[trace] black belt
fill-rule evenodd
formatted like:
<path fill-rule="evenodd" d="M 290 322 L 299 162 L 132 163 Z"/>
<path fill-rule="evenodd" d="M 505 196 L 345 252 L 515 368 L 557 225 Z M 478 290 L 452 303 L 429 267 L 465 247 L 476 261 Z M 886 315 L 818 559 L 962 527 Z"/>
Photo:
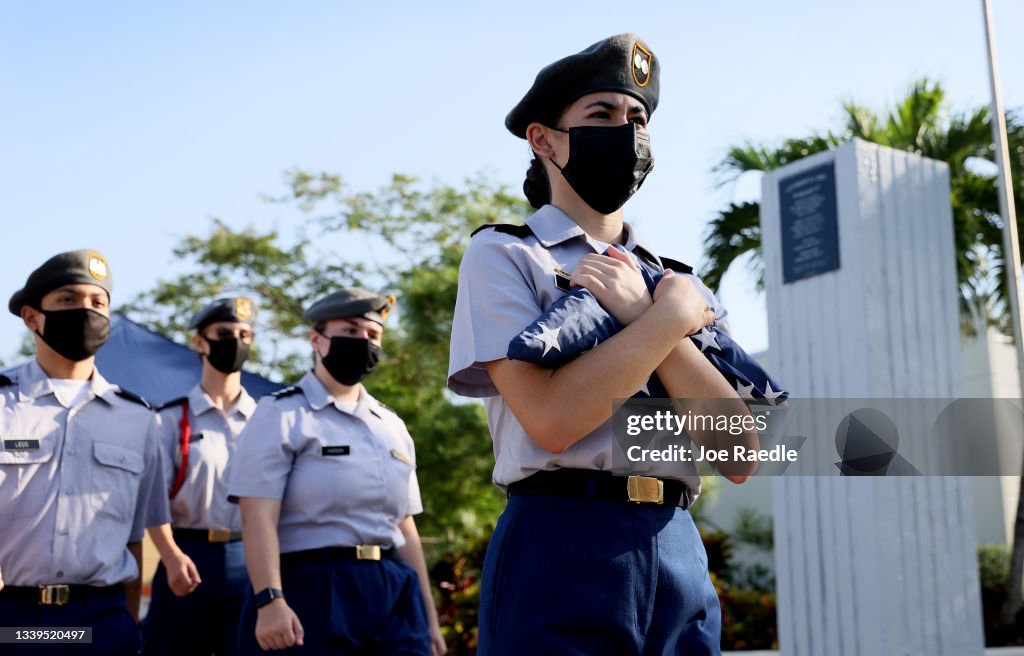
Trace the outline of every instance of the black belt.
<path fill-rule="evenodd" d="M 223 543 L 234 542 L 242 540 L 242 533 L 239 531 L 232 531 L 228 529 L 203 529 L 181 528 L 173 528 L 173 534 L 176 540 L 180 538 L 198 540 L 214 543 Z"/>
<path fill-rule="evenodd" d="M 402 560 L 398 550 L 394 548 L 382 548 L 377 545 L 360 545 L 348 547 L 328 547 L 283 553 L 281 555 L 281 562 L 312 562 L 350 559 L 376 561 L 384 559 L 393 560 Z"/>
<path fill-rule="evenodd" d="M 616 476 L 606 471 L 560 468 L 552 470 L 539 471 L 524 479 L 508 485 L 508 496 L 561 496 L 573 498 L 595 499 L 628 503 L 689 507 L 690 497 L 684 482 L 673 479 L 662 479 L 640 476 Z"/>
<path fill-rule="evenodd" d="M 57 584 L 44 586 L 5 586 L 0 592 L 0 599 L 31 601 L 39 605 L 63 605 L 76 602 L 82 602 L 124 594 L 124 584 L 117 584 L 109 586 L 97 586 L 78 584 L 69 585 Z"/>

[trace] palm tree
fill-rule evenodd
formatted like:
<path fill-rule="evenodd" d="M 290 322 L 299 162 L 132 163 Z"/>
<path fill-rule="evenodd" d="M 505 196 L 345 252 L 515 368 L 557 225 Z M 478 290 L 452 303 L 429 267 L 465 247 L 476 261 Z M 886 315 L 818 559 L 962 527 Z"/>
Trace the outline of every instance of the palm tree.
<path fill-rule="evenodd" d="M 913 84 L 907 96 L 884 115 L 850 101 L 842 105 L 846 125 L 839 131 L 786 140 L 774 149 L 750 142 L 732 147 L 715 169 L 722 185 L 733 183 L 744 173 L 770 171 L 808 155 L 833 148 L 852 139 L 857 138 L 946 162 L 949 166 L 962 329 L 965 334 L 972 334 L 980 317 L 1006 334 L 1013 334 L 1007 310 L 1008 284 L 1004 269 L 1002 223 L 999 213 L 996 171 L 981 161 L 993 162 L 994 154 L 989 110 L 985 107 L 950 115 L 945 109 L 945 93 L 940 83 L 924 79 Z M 764 289 L 763 262 L 761 255 L 760 209 L 757 202 L 732 203 L 713 219 L 705 235 L 704 281 L 717 292 L 726 271 L 739 258 L 750 254 L 758 291 Z M 1008 598 L 1002 609 L 1002 621 L 1010 626 L 1021 609 L 1021 578 L 1024 571 L 1024 480 L 1023 476 L 1012 548 Z M 1014 189 L 1018 231 L 1024 234 L 1024 124 L 1016 113 L 1006 116 L 1011 166 L 1016 174 Z"/>
<path fill-rule="evenodd" d="M 714 168 L 722 185 L 730 184 L 745 173 L 770 171 L 811 154 L 828 150 L 856 138 L 943 161 L 949 165 L 962 324 L 965 334 L 973 332 L 975 314 L 980 314 L 1007 334 L 1012 332 L 1005 309 L 1007 293 L 1002 257 L 1002 222 L 999 216 L 996 176 L 991 164 L 994 155 L 989 110 L 984 107 L 950 115 L 945 108 L 946 93 L 940 83 L 924 79 L 913 84 L 907 95 L 887 112 L 880 113 L 853 102 L 842 103 L 845 125 L 839 130 L 786 140 L 780 146 L 768 147 L 750 142 L 731 147 L 722 161 Z M 763 264 L 761 258 L 760 208 L 757 202 L 732 203 L 712 220 L 705 234 L 704 282 L 717 291 L 727 270 L 739 257 L 750 255 L 758 290 L 763 289 Z M 1024 229 L 1024 187 L 1019 172 L 1024 170 L 1024 124 L 1013 114 L 1007 120 L 1011 158 L 1018 173 L 1015 186 L 1018 228 Z"/>

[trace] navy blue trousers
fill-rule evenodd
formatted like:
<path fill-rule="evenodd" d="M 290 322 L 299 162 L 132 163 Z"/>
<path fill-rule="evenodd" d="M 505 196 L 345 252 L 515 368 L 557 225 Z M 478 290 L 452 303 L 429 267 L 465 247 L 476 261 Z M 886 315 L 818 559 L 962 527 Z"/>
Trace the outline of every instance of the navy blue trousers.
<path fill-rule="evenodd" d="M 386 655 L 431 656 L 429 631 L 417 573 L 401 560 L 362 561 L 345 559 L 326 559 L 310 562 L 291 562 L 286 559 L 281 562 L 282 583 L 287 603 L 297 615 L 305 632 L 303 648 L 295 647 L 274 653 L 300 653 L 322 655 Z M 255 639 L 256 609 L 253 602 L 253 592 L 250 586 L 244 600 L 239 635 L 238 655 L 264 654 Z"/>
<path fill-rule="evenodd" d="M 182 538 L 179 534 L 175 539 L 182 550 L 192 558 L 199 572 L 202 583 L 191 593 L 183 597 L 176 597 L 168 586 L 166 571 L 161 562 L 153 578 L 151 604 L 142 625 L 143 654 L 173 656 L 183 654 L 206 656 L 213 654 L 220 656 L 233 655 L 235 651 L 241 604 L 248 582 L 242 542 L 212 543 L 200 538 Z"/>
<path fill-rule="evenodd" d="M 0 624 L 7 627 L 56 628 L 92 627 L 92 644 L 15 645 L 11 644 L 0 645 L 0 654 L 42 656 L 58 656 L 71 655 L 108 656 L 137 655 L 140 646 L 139 629 L 127 608 L 124 594 L 118 594 L 74 602 L 61 606 L 41 606 L 32 601 L 0 598 Z"/>
<path fill-rule="evenodd" d="M 600 656 L 719 655 L 721 615 L 718 599 L 708 573 L 706 553 L 689 513 L 680 508 L 550 496 L 512 496 L 497 524 L 487 552 L 482 575 L 479 639 L 479 656 L 521 656 L 525 654 Z"/>

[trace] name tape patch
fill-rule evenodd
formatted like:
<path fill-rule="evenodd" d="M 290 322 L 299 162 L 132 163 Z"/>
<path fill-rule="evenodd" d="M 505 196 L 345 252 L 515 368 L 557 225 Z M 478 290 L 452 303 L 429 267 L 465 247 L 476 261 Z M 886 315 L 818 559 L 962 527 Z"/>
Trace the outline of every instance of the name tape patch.
<path fill-rule="evenodd" d="M 345 456 L 350 455 L 350 446 L 346 445 L 341 446 L 322 446 L 321 451 L 321 456 Z"/>
<path fill-rule="evenodd" d="M 21 451 L 38 450 L 40 447 L 40 440 L 24 439 L 5 439 L 3 441 L 4 449 L 8 451 Z"/>

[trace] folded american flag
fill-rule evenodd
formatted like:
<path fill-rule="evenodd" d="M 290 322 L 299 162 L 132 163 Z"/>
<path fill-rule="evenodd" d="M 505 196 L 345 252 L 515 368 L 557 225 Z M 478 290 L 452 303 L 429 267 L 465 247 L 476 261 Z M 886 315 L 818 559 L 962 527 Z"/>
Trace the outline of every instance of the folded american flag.
<path fill-rule="evenodd" d="M 590 291 L 581 287 L 577 287 L 554 302 L 529 326 L 510 341 L 507 356 L 511 359 L 526 361 L 548 368 L 558 368 L 620 331 L 624 327 L 603 308 Z M 790 395 L 751 357 L 726 333 L 715 326 L 708 326 L 690 337 L 705 356 L 737 391 L 741 398 L 756 404 L 778 405 Z M 647 384 L 633 396 L 640 397 L 665 398 L 667 393 L 656 374 L 652 374 Z M 651 294 L 663 275 L 638 259 L 641 272 Z"/>

